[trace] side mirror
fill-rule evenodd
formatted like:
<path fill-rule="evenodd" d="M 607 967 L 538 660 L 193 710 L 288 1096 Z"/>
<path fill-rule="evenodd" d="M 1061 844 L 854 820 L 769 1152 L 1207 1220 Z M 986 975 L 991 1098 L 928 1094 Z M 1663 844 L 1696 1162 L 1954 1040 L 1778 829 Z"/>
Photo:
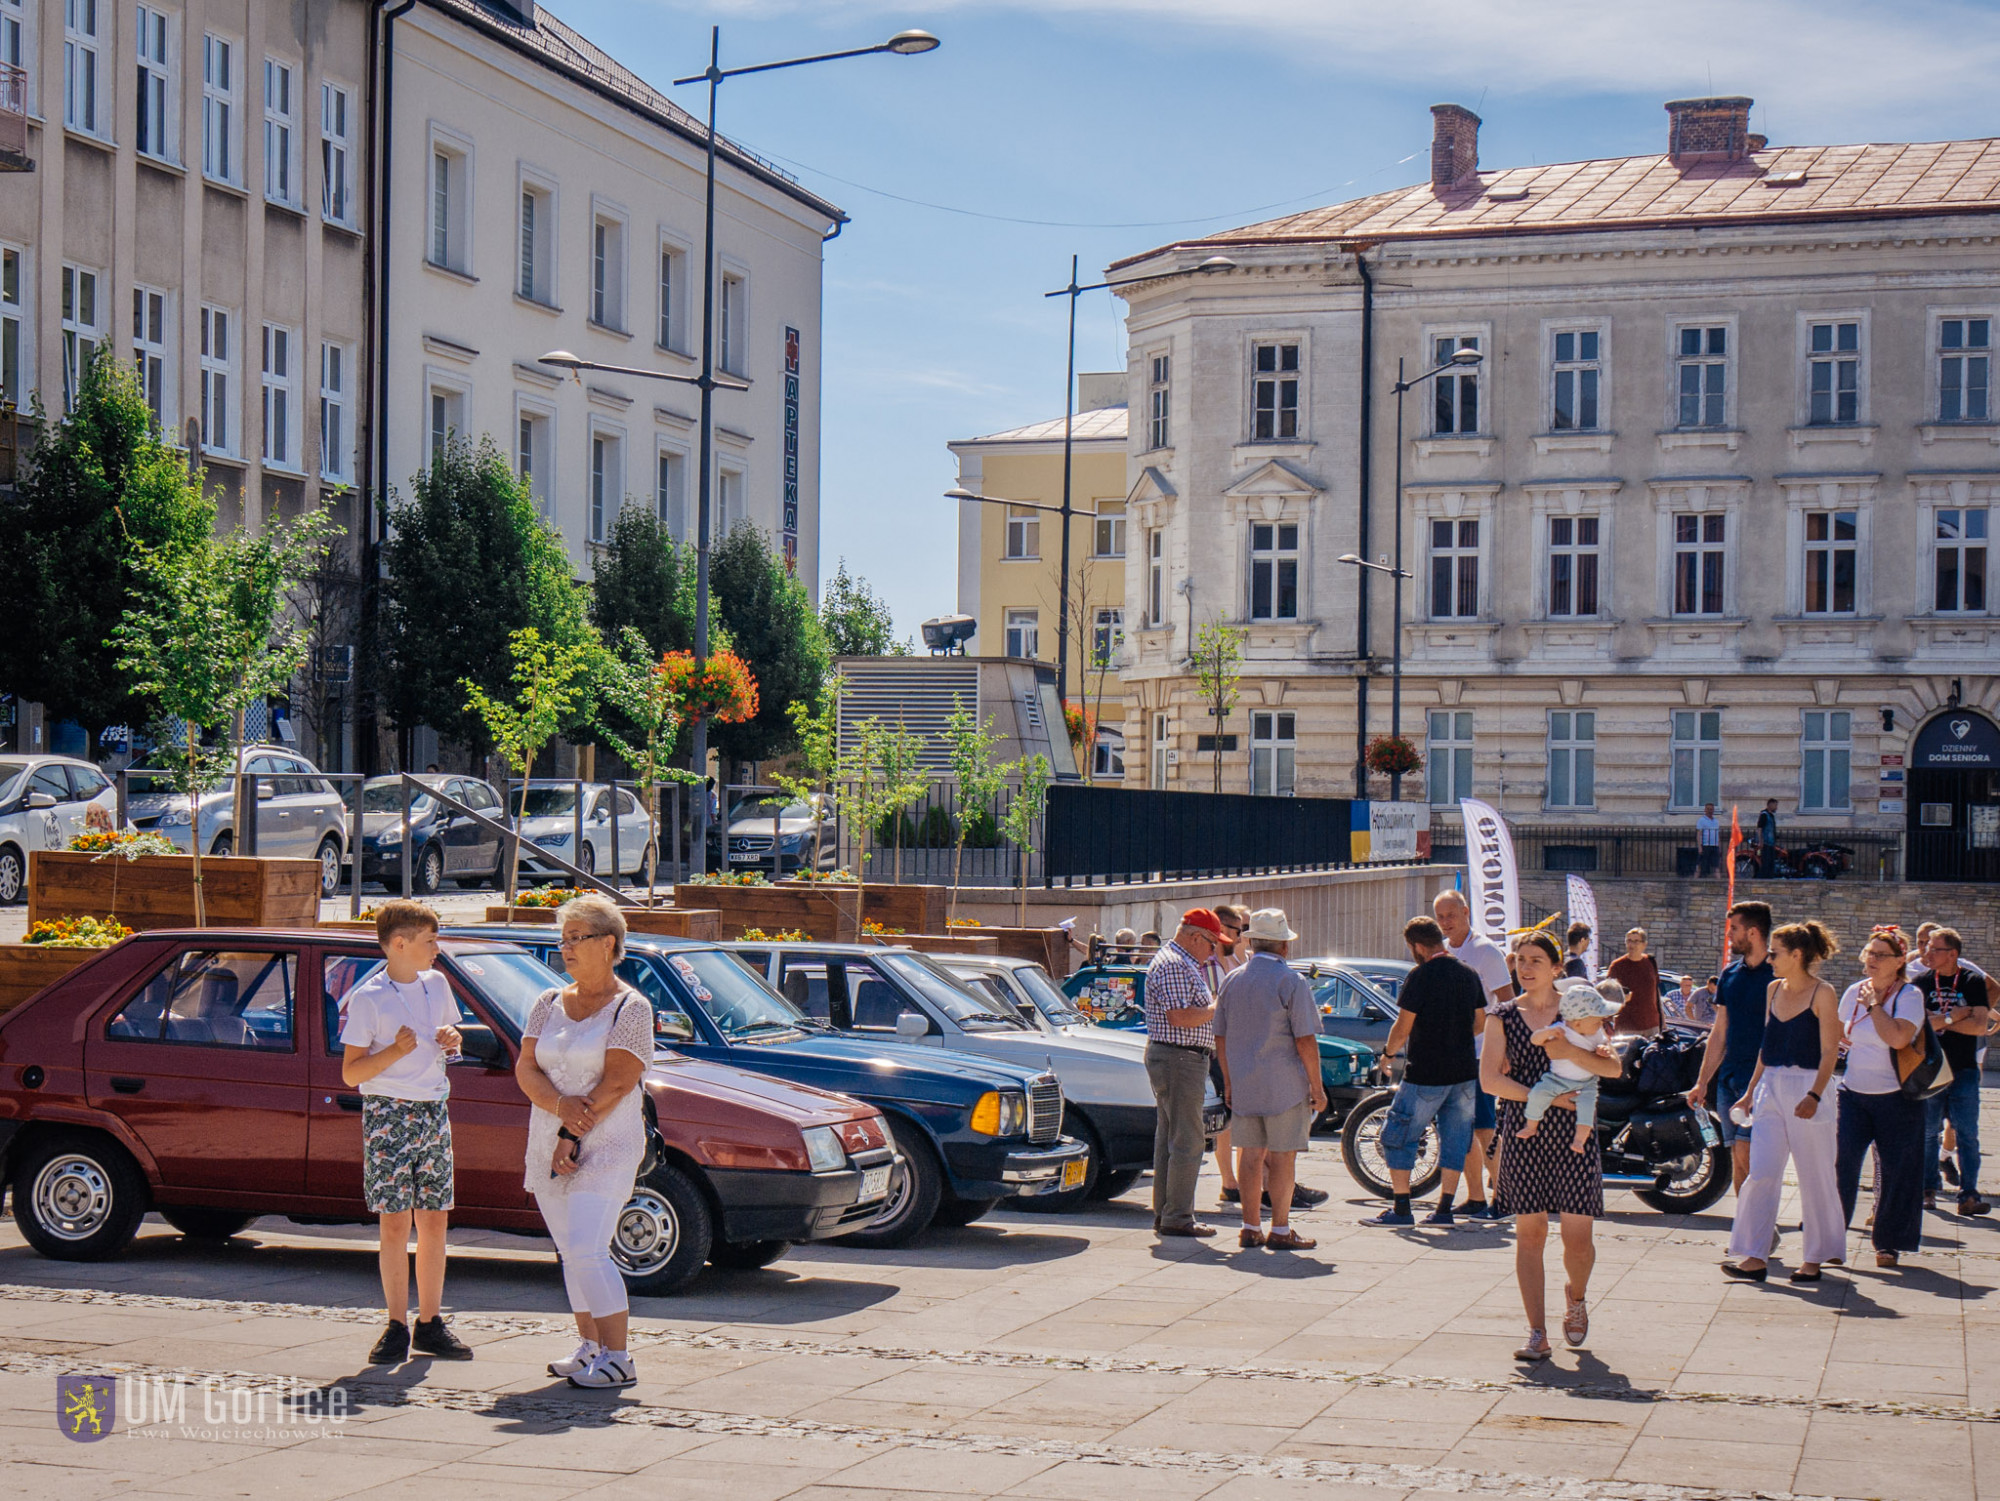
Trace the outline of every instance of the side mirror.
<path fill-rule="evenodd" d="M 899 1041 L 919 1041 L 930 1035 L 930 1024 L 928 1018 L 920 1013 L 907 1011 L 898 1014 L 895 1030 Z"/>
<path fill-rule="evenodd" d="M 687 1014 L 677 1011 L 655 1011 L 654 1034 L 656 1040 L 674 1042 L 687 1042 L 695 1039 L 695 1030 L 691 1019 Z"/>
<path fill-rule="evenodd" d="M 459 1024 L 462 1055 L 466 1061 L 489 1067 L 504 1067 L 507 1063 L 506 1053 L 503 1045 L 490 1027 L 483 1023 L 463 1022 Z"/>
<path fill-rule="evenodd" d="M 275 784 L 268 780 L 261 780 L 256 783 L 256 796 L 259 801 L 265 801 L 273 799 L 276 794 Z"/>
<path fill-rule="evenodd" d="M 609 813 L 607 809 L 600 806 L 593 815 L 593 822 L 603 823 L 608 821 L 609 817 Z"/>
<path fill-rule="evenodd" d="M 47 809 L 56 806 L 56 799 L 50 794 L 38 792 L 30 792 L 26 802 L 26 807 L 31 810 Z"/>

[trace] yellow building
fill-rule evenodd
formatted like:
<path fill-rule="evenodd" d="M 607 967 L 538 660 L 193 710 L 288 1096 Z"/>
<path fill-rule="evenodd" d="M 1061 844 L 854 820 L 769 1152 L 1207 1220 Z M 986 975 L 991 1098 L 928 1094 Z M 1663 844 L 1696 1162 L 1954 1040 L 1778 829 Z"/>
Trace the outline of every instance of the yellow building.
<path fill-rule="evenodd" d="M 966 649 L 980 655 L 1058 661 L 1062 536 L 1059 516 L 1033 507 L 1061 505 L 1064 475 L 1064 418 L 1058 418 L 947 445 L 958 462 L 959 487 L 992 502 L 960 502 L 958 609 L 977 621 L 977 633 Z M 1078 377 L 1078 408 L 1071 425 L 1071 523 L 1067 701 L 1095 715 L 1099 727 L 1086 772 L 1092 781 L 1124 779 L 1123 695 L 1117 672 L 1124 641 L 1126 453 L 1127 449 L 1126 374 L 1119 372 Z"/>

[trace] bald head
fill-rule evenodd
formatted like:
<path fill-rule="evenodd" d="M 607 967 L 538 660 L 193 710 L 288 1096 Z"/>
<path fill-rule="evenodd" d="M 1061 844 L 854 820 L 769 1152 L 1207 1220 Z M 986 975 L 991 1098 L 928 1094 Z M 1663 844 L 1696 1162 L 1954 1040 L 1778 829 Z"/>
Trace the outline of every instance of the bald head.
<path fill-rule="evenodd" d="M 1455 947 L 1461 945 L 1470 934 L 1470 917 L 1469 906 L 1463 895 L 1455 889 L 1448 889 L 1438 893 L 1433 900 L 1433 914 L 1448 943 Z"/>

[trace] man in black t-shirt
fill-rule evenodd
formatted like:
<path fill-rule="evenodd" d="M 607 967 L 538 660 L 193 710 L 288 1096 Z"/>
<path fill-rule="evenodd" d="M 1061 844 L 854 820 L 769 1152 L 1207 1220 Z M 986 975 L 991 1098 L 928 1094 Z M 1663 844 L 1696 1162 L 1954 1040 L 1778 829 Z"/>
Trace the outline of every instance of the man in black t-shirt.
<path fill-rule="evenodd" d="M 1477 972 L 1448 953 L 1443 932 L 1434 919 L 1418 916 L 1405 925 L 1404 936 L 1416 965 L 1398 991 L 1399 1013 L 1384 1049 L 1391 1056 L 1407 1043 L 1407 1065 L 1379 1137 L 1381 1150 L 1390 1170 L 1394 1194 L 1392 1208 L 1363 1222 L 1384 1227 L 1415 1224 L 1410 1202 L 1410 1178 L 1426 1128 L 1436 1121 L 1443 1170 L 1438 1208 L 1424 1220 L 1427 1225 L 1453 1225 L 1452 1203 L 1471 1140 L 1479 1067 L 1473 1040 L 1483 1025 L 1486 997 Z"/>
<path fill-rule="evenodd" d="M 1955 1132 L 1959 1183 L 1958 1214 L 1985 1215 L 1991 1207 L 1979 1196 L 1977 1184 L 1981 1160 L 1979 1130 L 1980 1098 L 1979 1047 L 1987 1028 L 1990 1001 L 1987 977 L 1961 962 L 1962 940 L 1954 930 L 1941 927 L 1932 931 L 1922 957 L 1930 969 L 1913 983 L 1924 996 L 1926 1009 L 1953 1072 L 1952 1084 L 1926 1102 L 1925 1206 L 1932 1209 L 1943 1182 L 1939 1152 L 1945 1120 L 1949 1119 Z"/>

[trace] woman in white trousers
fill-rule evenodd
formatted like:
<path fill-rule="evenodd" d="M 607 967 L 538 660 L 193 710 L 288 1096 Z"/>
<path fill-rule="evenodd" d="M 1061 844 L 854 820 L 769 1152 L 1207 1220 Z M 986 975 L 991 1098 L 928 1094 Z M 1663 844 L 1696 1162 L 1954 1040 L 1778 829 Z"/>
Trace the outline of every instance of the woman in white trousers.
<path fill-rule="evenodd" d="M 1839 1054 L 1841 1036 L 1837 991 L 1817 974 L 1818 966 L 1839 948 L 1832 934 L 1820 924 L 1811 921 L 1779 927 L 1772 935 L 1770 955 L 1776 979 L 1768 989 L 1759 1061 L 1742 1099 L 1731 1104 L 1752 1116 L 1749 1174 L 1738 1196 L 1730 1249 L 1737 1262 L 1722 1265 L 1726 1278 L 1763 1283 L 1768 1275 L 1767 1258 L 1777 1247 L 1776 1223 L 1787 1161 L 1794 1165 L 1799 1180 L 1803 1260 L 1788 1280 L 1800 1284 L 1820 1281 L 1822 1263 L 1844 1261 L 1845 1227 L 1836 1175 L 1837 1123 L 1835 1107 L 1825 1099 Z"/>

